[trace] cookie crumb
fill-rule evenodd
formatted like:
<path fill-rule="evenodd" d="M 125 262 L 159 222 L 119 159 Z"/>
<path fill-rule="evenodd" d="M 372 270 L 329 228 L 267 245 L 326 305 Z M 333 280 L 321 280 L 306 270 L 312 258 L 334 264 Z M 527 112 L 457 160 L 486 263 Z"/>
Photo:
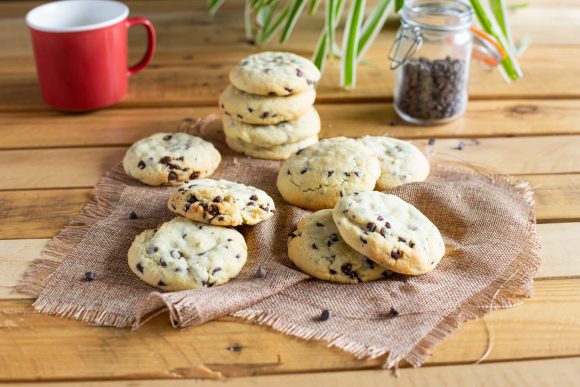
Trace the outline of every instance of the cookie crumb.
<path fill-rule="evenodd" d="M 319 319 L 321 320 L 319 321 L 325 321 L 329 319 L 330 317 L 330 311 L 328 310 L 323 310 L 320 315 Z"/>
<path fill-rule="evenodd" d="M 136 212 L 135 211 L 131 211 L 129 217 L 130 219 L 134 220 L 138 219 L 138 216 Z"/>
<path fill-rule="evenodd" d="M 391 307 L 389 313 L 389 317 L 395 317 L 399 316 L 400 313 L 393 307 Z"/>
<path fill-rule="evenodd" d="M 89 282 L 91 282 L 95 280 L 96 278 L 96 273 L 91 271 L 89 271 L 84 273 L 84 281 Z"/>
<path fill-rule="evenodd" d="M 428 141 L 428 145 L 432 145 L 431 146 L 435 144 L 436 143 L 436 139 L 434 138 L 430 138 Z"/>
<path fill-rule="evenodd" d="M 235 352 L 241 352 L 242 348 L 242 346 L 238 344 L 236 344 L 226 347 L 227 352 L 228 351 Z"/>
<path fill-rule="evenodd" d="M 465 147 L 465 142 L 463 141 L 459 141 L 456 149 L 459 150 L 463 150 Z"/>
<path fill-rule="evenodd" d="M 261 278 L 265 278 L 267 273 L 265 269 L 263 267 L 259 267 L 256 272 L 256 277 Z"/>

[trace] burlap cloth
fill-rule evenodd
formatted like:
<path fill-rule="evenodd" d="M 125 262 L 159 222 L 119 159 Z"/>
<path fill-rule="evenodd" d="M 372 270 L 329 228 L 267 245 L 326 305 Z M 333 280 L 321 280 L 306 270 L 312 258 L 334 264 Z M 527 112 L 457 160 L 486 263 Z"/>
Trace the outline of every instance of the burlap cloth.
<path fill-rule="evenodd" d="M 415 205 L 441 229 L 448 252 L 435 270 L 425 275 L 414 277 L 395 275 L 385 280 L 353 285 L 336 284 L 310 279 L 287 259 L 287 235 L 295 229 L 295 224 L 309 212 L 285 203 L 274 185 L 280 163 L 240 157 L 227 149 L 214 119 L 186 120 L 181 129 L 200 135 L 214 142 L 223 156 L 223 161 L 213 177 L 234 180 L 261 188 L 273 196 L 277 209 L 275 217 L 256 226 L 239 228 L 246 238 L 249 250 L 249 261 L 238 277 L 223 286 L 186 291 L 163 293 L 140 281 L 127 266 L 126 253 L 135 235 L 175 216 L 165 208 L 170 188 L 149 187 L 127 177 L 119 166 L 110 170 L 97 186 L 94 200 L 54 239 L 25 275 L 18 290 L 38 297 L 33 306 L 40 312 L 79 319 L 100 325 L 136 328 L 157 314 L 168 310 L 173 325 L 180 328 L 194 325 L 229 314 L 268 325 L 279 331 L 306 339 L 320 339 L 363 358 L 373 358 L 388 353 L 384 366 L 393 367 L 404 359 L 414 366 L 422 365 L 433 347 L 454 331 L 462 321 L 482 316 L 493 308 L 514 306 L 532 294 L 532 279 L 540 264 L 531 191 L 527 184 L 442 163 L 435 164 L 428 181 L 404 185 L 388 191 Z M 82 281 L 86 271 L 96 272 L 97 280 L 90 282 Z M 325 322 L 318 319 L 324 309 L 331 311 L 332 317 Z M 264 279 L 254 274 L 260 265 L 268 271 Z M 400 313 L 395 317 L 388 313 L 392 306 Z M 129 219 L 130 211 L 138 213 L 138 220 Z"/>

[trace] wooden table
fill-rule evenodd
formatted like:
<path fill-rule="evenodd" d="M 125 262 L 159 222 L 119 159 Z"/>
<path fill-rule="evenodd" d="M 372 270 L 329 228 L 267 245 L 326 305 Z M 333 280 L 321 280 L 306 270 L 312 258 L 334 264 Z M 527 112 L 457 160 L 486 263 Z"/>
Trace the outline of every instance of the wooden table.
<path fill-rule="evenodd" d="M 538 0 L 512 17 L 514 36 L 533 35 L 534 41 L 521 61 L 526 78 L 508 86 L 496 72 L 490 73 L 475 65 L 472 70 L 469 109 L 465 117 L 449 125 L 419 128 L 389 124 L 395 117 L 392 107 L 392 73 L 386 69 L 386 54 L 398 22 L 392 19 L 367 56 L 368 64 L 361 67 L 357 89 L 349 92 L 338 88 L 338 64 L 330 63 L 320 87 L 317 105 L 323 120 L 322 136 L 384 134 L 415 140 L 419 146 L 436 137 L 435 151 L 458 158 L 484 164 L 526 180 L 534 186 L 543 264 L 534 284 L 536 296 L 515 309 L 493 311 L 485 320 L 470 321 L 438 347 L 423 369 L 402 369 L 398 379 L 379 369 L 384 359 L 362 360 L 318 342 L 306 342 L 250 323 L 224 318 L 180 332 L 170 326 L 167 316 L 161 316 L 137 331 L 92 327 L 79 322 L 34 313 L 30 299 L 12 290 L 25 270 L 45 245 L 90 199 L 92 188 L 104 171 L 120 160 L 129 143 L 160 130 L 174 130 L 181 119 L 215 113 L 218 95 L 227 84 L 228 69 L 242 57 L 258 49 L 244 42 L 241 3 L 230 0 L 213 21 L 207 16 L 204 0 L 175 0 L 167 1 L 129 1 L 133 14 L 150 18 L 158 30 L 158 50 L 150 68 L 131 80 L 129 97 L 112 108 L 87 114 L 64 114 L 48 109 L 40 99 L 28 35 L 22 18 L 37 2 L 5 1 L 0 6 L 0 381 L 38 381 L 77 385 L 82 381 L 109 381 L 111 385 L 178 386 L 191 384 L 190 378 L 227 378 L 225 386 L 272 386 L 353 384 L 364 385 L 483 385 L 580 385 L 580 21 L 580 3 L 575 0 Z M 322 15 L 303 18 L 286 49 L 309 57 L 322 22 Z M 131 58 L 136 61 L 144 47 L 143 31 L 130 31 Z M 494 346 L 483 365 L 472 365 L 485 351 L 490 339 Z M 462 152 L 455 149 L 461 139 L 468 145 Z M 239 353 L 226 350 L 232 344 L 241 346 Z M 213 380 L 198 383 L 214 385 Z"/>

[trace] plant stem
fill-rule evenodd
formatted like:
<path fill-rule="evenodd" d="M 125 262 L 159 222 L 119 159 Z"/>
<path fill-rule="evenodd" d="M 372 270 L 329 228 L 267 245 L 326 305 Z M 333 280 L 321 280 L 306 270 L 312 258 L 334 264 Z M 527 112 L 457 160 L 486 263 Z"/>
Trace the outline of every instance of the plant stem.
<path fill-rule="evenodd" d="M 352 0 L 348 18 L 347 19 L 343 44 L 343 55 L 341 59 L 341 85 L 348 88 L 353 88 L 356 84 L 356 80 L 357 58 L 359 38 L 365 5 L 365 0 Z"/>

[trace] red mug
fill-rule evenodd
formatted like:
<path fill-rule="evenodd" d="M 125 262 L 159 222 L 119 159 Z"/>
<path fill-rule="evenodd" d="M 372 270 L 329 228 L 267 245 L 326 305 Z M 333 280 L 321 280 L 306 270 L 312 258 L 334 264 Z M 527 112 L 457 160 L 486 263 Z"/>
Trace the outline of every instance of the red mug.
<path fill-rule="evenodd" d="M 116 1 L 102 0 L 65 0 L 45 4 L 31 10 L 26 16 L 26 21 L 31 33 L 34 52 L 41 93 L 46 103 L 60 110 L 73 111 L 93 110 L 114 104 L 120 100 L 127 94 L 128 78 L 145 68 L 151 60 L 155 47 L 155 31 L 150 21 L 142 18 L 128 17 L 129 9 L 125 4 Z M 133 25 L 143 25 L 146 29 L 148 37 L 147 51 L 141 61 L 132 67 L 128 67 L 127 30 Z"/>

